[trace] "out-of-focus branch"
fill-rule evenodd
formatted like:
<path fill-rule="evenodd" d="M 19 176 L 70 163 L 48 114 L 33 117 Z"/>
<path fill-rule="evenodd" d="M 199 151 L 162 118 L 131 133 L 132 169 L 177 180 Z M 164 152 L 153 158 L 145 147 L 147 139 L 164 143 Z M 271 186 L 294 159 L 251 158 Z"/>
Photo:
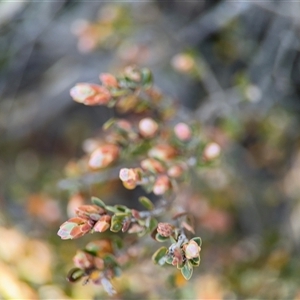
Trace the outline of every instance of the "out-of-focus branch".
<path fill-rule="evenodd" d="M 250 2 L 239 2 L 223 1 L 219 4 L 202 16 L 201 15 L 198 19 L 179 31 L 177 37 L 185 43 L 186 43 L 190 46 L 194 46 L 198 44 L 211 34 L 218 31 L 222 28 L 232 20 L 246 11 L 252 6 Z"/>

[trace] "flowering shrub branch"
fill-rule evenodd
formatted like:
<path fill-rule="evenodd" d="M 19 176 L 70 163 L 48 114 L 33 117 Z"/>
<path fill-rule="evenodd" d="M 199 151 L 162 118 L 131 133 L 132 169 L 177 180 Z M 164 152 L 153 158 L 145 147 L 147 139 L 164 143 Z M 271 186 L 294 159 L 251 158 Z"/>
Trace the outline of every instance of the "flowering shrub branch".
<path fill-rule="evenodd" d="M 72 239 L 79 238 L 89 233 L 101 233 L 108 231 L 115 233 L 120 231 L 124 233 L 135 234 L 139 237 L 149 234 L 158 242 L 169 242 L 171 246 L 159 248 L 152 256 L 153 262 L 159 265 L 170 264 L 179 268 L 186 281 L 190 279 L 194 268 L 200 265 L 201 238 L 197 237 L 188 238 L 187 235 L 194 235 L 195 231 L 188 213 L 178 213 L 170 222 L 159 222 L 160 218 L 164 217 L 174 204 L 174 197 L 181 184 L 188 181 L 191 169 L 208 165 L 221 154 L 219 144 L 205 141 L 200 135 L 198 126 L 180 122 L 174 125 L 174 117 L 175 111 L 167 99 L 152 85 L 152 73 L 146 68 L 127 67 L 122 75 L 118 77 L 108 74 L 100 74 L 101 85 L 86 83 L 80 83 L 71 89 L 70 94 L 75 101 L 89 106 L 104 105 L 115 109 L 122 113 L 130 113 L 134 115 L 134 121 L 112 118 L 102 126 L 106 134 L 102 140 L 92 139 L 85 145 L 86 157 L 77 165 L 81 172 L 99 171 L 122 162 L 134 162 L 133 165 L 119 170 L 119 177 L 126 189 L 133 189 L 137 186 L 142 186 L 148 194 L 150 192 L 162 198 L 156 205 L 148 198 L 144 196 L 139 198 L 140 203 L 147 209 L 142 212 L 123 205 L 108 206 L 100 198 L 92 197 L 90 205 L 81 205 L 76 210 L 76 215 L 61 225 L 58 234 L 62 239 Z M 97 242 L 88 244 L 84 250 L 78 251 L 74 258 L 75 269 L 70 270 L 68 278 L 72 283 L 84 277 L 89 281 L 102 285 L 109 294 L 113 294 L 114 290 L 110 282 L 112 278 L 120 274 L 120 269 L 115 249 L 111 241 L 103 239 Z"/>

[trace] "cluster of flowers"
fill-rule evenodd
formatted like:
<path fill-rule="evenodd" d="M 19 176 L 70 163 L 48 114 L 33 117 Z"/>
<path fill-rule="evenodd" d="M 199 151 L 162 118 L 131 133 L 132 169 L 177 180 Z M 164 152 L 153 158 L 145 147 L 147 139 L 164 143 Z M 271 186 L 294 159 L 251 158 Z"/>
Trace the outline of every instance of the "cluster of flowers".
<path fill-rule="evenodd" d="M 152 74 L 147 68 L 139 69 L 132 67 L 126 67 L 124 75 L 117 78 L 110 74 L 100 74 L 102 85 L 81 83 L 72 88 L 70 93 L 74 100 L 85 105 L 105 105 L 109 107 L 115 107 L 122 112 L 133 112 L 139 115 L 137 122 L 133 122 L 123 119 L 111 119 L 102 127 L 106 130 L 110 130 L 106 135 L 104 140 L 90 139 L 85 142 L 84 148 L 88 155 L 87 160 L 88 170 L 98 170 L 107 167 L 116 162 L 120 157 L 124 160 L 138 160 L 142 157 L 139 168 L 125 168 L 120 170 L 120 178 L 126 188 L 132 189 L 139 185 L 143 185 L 147 191 L 151 191 L 157 195 L 162 195 L 171 190 L 175 180 L 182 179 L 184 174 L 188 171 L 189 164 L 195 164 L 194 160 L 187 161 L 187 155 L 194 156 L 200 147 L 204 148 L 199 161 L 197 157 L 197 162 L 214 160 L 220 153 L 220 146 L 215 143 L 208 143 L 204 145 L 197 135 L 193 134 L 193 128 L 185 123 L 180 122 L 173 126 L 171 131 L 163 126 L 171 115 L 170 106 L 161 107 L 163 95 L 152 86 Z M 148 114 L 155 114 L 159 117 L 155 119 Z"/>
<path fill-rule="evenodd" d="M 76 255 L 74 256 L 73 260 L 75 267 L 69 271 L 67 278 L 70 282 L 75 282 L 83 278 L 86 278 L 85 282 L 91 281 L 96 284 L 100 284 L 103 286 L 107 293 L 111 295 L 116 293 L 111 283 L 111 279 L 115 277 L 120 275 L 120 270 L 119 265 L 116 258 L 113 254 L 114 249 L 111 241 L 103 239 L 97 241 L 91 242 L 86 245 L 85 249 L 77 251 Z"/>
<path fill-rule="evenodd" d="M 131 233 L 139 233 L 139 235 L 143 235 L 148 232 L 151 232 L 156 226 L 156 220 L 150 217 L 154 213 L 144 212 L 140 212 L 134 209 L 131 209 L 123 205 L 117 205 L 113 206 L 107 205 L 101 200 L 93 196 L 92 198 L 93 205 L 81 205 L 76 210 L 76 216 L 63 223 L 60 227 L 58 234 L 62 239 L 74 239 L 79 238 L 88 233 L 100 232 L 104 232 L 109 229 L 113 232 L 117 232 L 119 231 Z M 140 202 L 151 211 L 154 207 L 153 203 L 147 197 L 140 197 Z"/>
<path fill-rule="evenodd" d="M 84 205 L 77 208 L 75 216 L 60 226 L 58 234 L 62 239 L 69 239 L 78 238 L 88 233 L 109 231 L 116 232 L 120 231 L 137 234 L 141 236 L 148 233 L 158 242 L 170 240 L 172 244 L 169 248 L 161 247 L 153 256 L 153 260 L 160 265 L 168 263 L 178 267 L 187 281 L 192 275 L 193 267 L 198 266 L 200 262 L 201 239 L 196 237 L 189 240 L 185 234 L 185 230 L 194 234 L 194 228 L 186 221 L 180 221 L 182 216 L 176 219 L 176 226 L 168 223 L 158 223 L 157 217 L 162 216 L 171 205 L 171 197 L 163 197 L 172 195 L 179 183 L 187 177 L 189 169 L 209 163 L 220 155 L 220 146 L 213 142 L 206 142 L 199 138 L 198 129 L 183 122 L 174 123 L 171 118 L 174 112 L 168 101 L 152 84 L 152 73 L 146 68 L 127 67 L 123 75 L 116 77 L 110 74 L 100 74 L 101 85 L 86 83 L 80 83 L 71 89 L 70 94 L 75 101 L 86 105 L 104 105 L 115 108 L 122 113 L 132 112 L 134 116 L 131 122 L 124 119 L 111 119 L 104 124 L 103 129 L 107 132 L 103 140 L 93 139 L 86 141 L 84 148 L 87 153 L 86 159 L 88 171 L 98 171 L 120 161 L 139 161 L 133 168 L 120 168 L 119 177 L 127 189 L 133 189 L 140 184 L 146 191 L 162 197 L 164 205 L 156 207 L 147 197 L 140 197 L 140 202 L 146 207 L 147 211 L 138 211 L 122 205 L 108 206 L 99 198 L 92 197 L 93 205 Z M 105 265 L 89 253 L 83 255 L 87 258 L 87 267 L 80 266 L 81 274 L 90 274 L 92 270 L 100 270 L 102 275 Z M 108 281 L 110 277 L 101 275 L 100 277 Z"/>
<path fill-rule="evenodd" d="M 92 197 L 93 205 L 82 205 L 76 209 L 76 216 L 70 219 L 61 225 L 58 234 L 62 239 L 74 239 L 79 238 L 88 233 L 99 232 L 103 232 L 109 229 L 113 232 L 121 232 L 135 233 L 142 236 L 149 232 L 157 242 L 163 242 L 169 240 L 173 243 L 169 248 L 163 247 L 159 249 L 154 253 L 153 258 L 154 262 L 160 264 L 169 263 L 181 270 L 182 274 L 187 280 L 191 278 L 194 266 L 199 266 L 200 262 L 201 239 L 197 237 L 188 240 L 182 228 L 184 227 L 193 232 L 192 228 L 186 225 L 179 228 L 169 223 L 158 223 L 155 216 L 163 212 L 161 208 L 155 210 L 154 205 L 147 197 L 141 197 L 140 202 L 149 210 L 145 211 L 138 211 L 122 205 L 108 206 L 100 198 Z M 85 276 L 94 283 L 103 285 L 103 281 L 107 281 L 106 286 L 106 290 L 114 291 L 112 287 L 109 283 L 110 279 L 121 274 L 116 260 L 113 255 L 113 250 L 108 241 L 104 240 L 99 241 L 88 244 L 84 250 L 79 250 L 74 258 L 74 263 L 76 267 L 70 271 L 68 277 L 71 282 L 75 282 Z"/>
<path fill-rule="evenodd" d="M 187 238 L 183 231 L 179 232 L 171 224 L 167 223 L 159 223 L 156 232 L 157 240 L 162 242 L 169 238 L 172 241 L 172 245 L 168 249 L 165 247 L 160 248 L 153 254 L 152 259 L 156 264 L 163 265 L 166 263 L 171 264 L 181 270 L 181 272 L 185 279 L 188 280 L 191 278 L 193 271 L 193 267 L 199 266 L 200 262 L 200 258 L 201 244 L 202 242 L 200 237 L 195 237 L 189 240 Z"/>

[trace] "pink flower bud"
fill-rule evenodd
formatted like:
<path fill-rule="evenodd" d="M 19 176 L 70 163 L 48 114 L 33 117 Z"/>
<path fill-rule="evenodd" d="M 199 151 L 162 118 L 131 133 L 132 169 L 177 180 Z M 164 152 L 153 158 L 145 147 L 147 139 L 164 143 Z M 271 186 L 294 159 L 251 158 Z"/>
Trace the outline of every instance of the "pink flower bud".
<path fill-rule="evenodd" d="M 194 67 L 195 66 L 195 62 L 193 58 L 190 55 L 181 53 L 174 56 L 171 61 L 171 64 L 175 70 L 176 70 L 183 73 L 187 73 L 191 71 Z"/>
<path fill-rule="evenodd" d="M 74 265 L 77 267 L 81 269 L 88 269 L 92 267 L 93 267 L 93 265 L 94 257 L 90 254 L 81 250 L 78 250 L 76 254 L 73 259 Z"/>
<path fill-rule="evenodd" d="M 183 173 L 185 168 L 183 167 L 185 166 L 181 165 L 177 164 L 178 165 L 174 165 L 169 168 L 167 172 L 168 176 L 173 177 L 171 178 L 176 178 L 180 177 Z"/>
<path fill-rule="evenodd" d="M 97 232 L 103 232 L 110 228 L 110 226 L 111 216 L 107 215 L 103 215 L 96 223 L 93 228 L 94 231 Z"/>
<path fill-rule="evenodd" d="M 129 131 L 133 130 L 132 129 L 131 123 L 129 121 L 122 119 L 118 119 L 120 120 L 116 121 L 116 123 L 115 123 L 118 128 L 128 132 Z"/>
<path fill-rule="evenodd" d="M 182 265 L 183 261 L 183 254 L 180 248 L 176 248 L 174 249 L 173 258 L 172 265 L 174 266 L 178 266 Z"/>
<path fill-rule="evenodd" d="M 134 225 L 133 223 L 128 231 L 128 233 L 132 234 L 133 233 L 138 233 L 142 232 L 145 228 L 142 226 L 136 223 L 134 223 Z"/>
<path fill-rule="evenodd" d="M 136 209 L 131 209 L 132 216 L 136 219 L 140 219 L 140 216 L 139 211 L 135 210 Z"/>
<path fill-rule="evenodd" d="M 163 161 L 171 159 L 175 157 L 177 153 L 176 149 L 171 146 L 167 145 L 157 145 L 149 150 L 148 155 L 151 157 L 156 158 Z"/>
<path fill-rule="evenodd" d="M 154 136 L 157 132 L 158 130 L 158 126 L 157 122 L 156 122 L 151 118 L 143 118 L 139 123 L 138 128 L 139 126 L 139 131 L 142 136 L 146 138 L 150 138 Z"/>
<path fill-rule="evenodd" d="M 139 176 L 137 171 L 134 169 L 123 168 L 120 170 L 119 177 L 121 180 L 122 181 L 128 182 L 129 181 L 133 181 L 135 182 L 139 180 Z"/>
<path fill-rule="evenodd" d="M 104 86 L 109 87 L 113 87 L 117 88 L 118 86 L 118 82 L 116 78 L 112 75 L 108 73 L 103 73 L 99 75 L 100 79 Z"/>
<path fill-rule="evenodd" d="M 111 98 L 111 95 L 109 91 L 104 87 L 99 85 L 87 83 L 78 83 L 77 85 L 70 90 L 70 94 L 74 101 L 87 105 L 104 105 L 108 103 Z"/>
<path fill-rule="evenodd" d="M 116 161 L 119 155 L 119 147 L 113 144 L 105 144 L 96 149 L 91 155 L 88 162 L 90 168 L 95 169 L 99 169 L 104 168 L 111 164 L 112 162 Z"/>
<path fill-rule="evenodd" d="M 141 78 L 141 74 L 139 70 L 133 66 L 129 66 L 125 68 L 124 73 L 126 76 L 127 77 L 131 80 L 138 82 L 140 81 L 142 77 Z"/>
<path fill-rule="evenodd" d="M 91 214 L 92 215 L 100 215 L 105 213 L 105 210 L 102 208 L 96 205 L 82 205 L 78 207 L 77 207 L 75 211 L 77 216 L 83 218 L 89 218 Z"/>
<path fill-rule="evenodd" d="M 89 232 L 92 228 L 92 224 L 89 220 L 82 218 L 76 217 L 70 219 L 62 224 L 57 234 L 62 238 L 60 239 L 75 239 L 80 237 L 84 235 Z"/>
<path fill-rule="evenodd" d="M 178 123 L 174 128 L 175 135 L 176 135 L 179 140 L 183 141 L 187 141 L 191 139 L 192 133 L 190 128 L 187 124 L 183 123 Z"/>
<path fill-rule="evenodd" d="M 212 142 L 214 143 L 210 143 L 204 148 L 203 157 L 207 160 L 212 160 L 216 158 L 220 155 L 221 150 L 220 146 L 216 143 Z"/>
<path fill-rule="evenodd" d="M 193 240 L 190 240 L 187 244 L 183 246 L 183 249 L 185 253 L 186 258 L 189 259 L 195 258 L 198 257 L 201 249 L 197 243 Z"/>
<path fill-rule="evenodd" d="M 119 176 L 123 183 L 124 187 L 130 190 L 135 188 L 138 183 L 141 179 L 141 170 L 142 169 L 138 168 L 131 169 L 124 168 L 120 170 Z"/>
<path fill-rule="evenodd" d="M 160 175 L 156 180 L 154 185 L 153 188 L 153 193 L 156 195 L 162 195 L 168 191 L 171 187 L 171 183 L 167 175 Z"/>

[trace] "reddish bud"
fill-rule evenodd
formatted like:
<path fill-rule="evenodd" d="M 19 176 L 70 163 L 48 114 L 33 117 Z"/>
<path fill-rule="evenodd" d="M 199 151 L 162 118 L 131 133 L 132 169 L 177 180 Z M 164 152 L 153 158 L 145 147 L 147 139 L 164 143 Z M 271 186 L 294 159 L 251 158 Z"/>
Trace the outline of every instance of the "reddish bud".
<path fill-rule="evenodd" d="M 122 228 L 122 232 L 126 232 L 128 230 L 131 223 L 131 220 L 130 219 L 126 219 L 123 223 Z"/>
<path fill-rule="evenodd" d="M 92 268 L 94 264 L 93 265 L 94 257 L 90 254 L 81 250 L 78 250 L 76 254 L 73 259 L 74 265 L 79 268 L 82 269 L 88 269 Z"/>
<path fill-rule="evenodd" d="M 166 160 L 168 160 L 175 157 L 177 153 L 176 149 L 171 146 L 167 145 L 157 145 L 149 150 L 148 155 L 151 157 L 156 158 L 163 161 Z"/>
<path fill-rule="evenodd" d="M 101 73 L 99 77 L 104 86 L 109 87 L 113 87 L 117 88 L 118 86 L 118 82 L 116 78 L 112 75 L 108 73 Z"/>
<path fill-rule="evenodd" d="M 140 219 L 140 216 L 139 211 L 135 210 L 136 209 L 131 209 L 132 216 L 136 219 Z"/>
<path fill-rule="evenodd" d="M 168 191 L 171 187 L 171 183 L 168 176 L 166 175 L 160 175 L 156 180 L 154 185 L 153 188 L 153 193 L 156 195 L 162 195 Z"/>
<path fill-rule="evenodd" d="M 92 226 L 91 222 L 87 221 L 87 222 L 79 226 L 74 227 L 70 232 L 70 236 L 75 239 L 83 236 L 88 233 L 89 233 L 92 228 L 93 224 Z"/>
<path fill-rule="evenodd" d="M 90 168 L 95 169 L 105 168 L 113 162 L 116 161 L 119 155 L 119 148 L 117 145 L 111 144 L 106 144 L 97 148 L 91 155 L 88 163 L 90 167 Z"/>
<path fill-rule="evenodd" d="M 99 85 L 86 83 L 78 83 L 77 85 L 70 90 L 70 94 L 74 101 L 87 105 L 104 105 L 108 103 L 111 98 L 111 95 L 109 91 L 104 87 Z"/>
<path fill-rule="evenodd" d="M 70 219 L 62 224 L 57 234 L 63 239 L 73 239 L 78 238 L 84 235 L 89 232 L 92 228 L 92 223 L 88 220 L 83 218 L 77 217 Z"/>
<path fill-rule="evenodd" d="M 120 129 L 128 132 L 132 130 L 132 126 L 130 122 L 126 120 L 122 119 L 118 119 L 120 120 L 116 121 L 116 123 L 115 123 L 118 128 Z"/>
<path fill-rule="evenodd" d="M 174 165 L 169 168 L 167 172 L 168 176 L 173 177 L 171 178 L 176 178 L 180 177 L 183 173 L 185 169 L 184 165 L 178 164 L 176 165 Z"/>
<path fill-rule="evenodd" d="M 161 162 L 153 158 L 149 158 L 144 160 L 140 163 L 142 168 L 146 171 L 148 171 L 156 173 L 161 173 L 165 172 L 165 169 Z"/>
<path fill-rule="evenodd" d="M 172 235 L 174 227 L 171 224 L 167 223 L 158 223 L 157 232 L 162 236 L 166 237 L 170 237 Z"/>
<path fill-rule="evenodd" d="M 77 207 L 75 211 L 77 216 L 80 217 L 84 218 L 86 217 L 90 217 L 90 215 L 100 215 L 105 213 L 105 210 L 102 208 L 96 205 L 82 205 L 78 207 Z"/>
<path fill-rule="evenodd" d="M 173 258 L 172 265 L 176 266 L 178 265 L 182 265 L 183 261 L 183 257 L 181 249 L 177 248 L 174 249 Z"/>
<path fill-rule="evenodd" d="M 99 220 L 96 223 L 93 228 L 94 231 L 97 232 L 103 232 L 110 228 L 110 226 L 111 216 L 107 215 L 102 215 L 104 216 L 101 216 Z"/>

